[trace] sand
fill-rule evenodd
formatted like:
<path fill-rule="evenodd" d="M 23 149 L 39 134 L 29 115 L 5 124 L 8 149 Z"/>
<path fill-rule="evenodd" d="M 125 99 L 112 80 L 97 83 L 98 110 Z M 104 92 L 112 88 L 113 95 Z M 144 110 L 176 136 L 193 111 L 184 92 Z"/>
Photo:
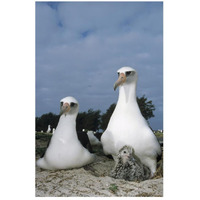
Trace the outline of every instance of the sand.
<path fill-rule="evenodd" d="M 66 170 L 55 170 L 57 171 L 49 170 L 44 170 L 36 167 L 36 197 L 119 197 L 117 196 L 132 197 L 144 196 L 147 197 L 163 197 L 163 177 L 148 180 L 140 182 L 132 182 L 119 179 L 116 179 L 109 177 L 109 174 L 114 165 L 114 160 L 110 159 L 103 155 L 97 155 L 97 158 L 95 162 L 91 164 L 78 169 Z"/>

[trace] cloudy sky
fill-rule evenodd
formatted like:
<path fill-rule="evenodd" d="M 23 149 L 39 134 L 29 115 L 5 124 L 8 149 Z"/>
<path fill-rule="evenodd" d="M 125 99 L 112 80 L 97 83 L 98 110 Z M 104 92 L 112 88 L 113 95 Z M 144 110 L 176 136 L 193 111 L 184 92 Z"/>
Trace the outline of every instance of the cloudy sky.
<path fill-rule="evenodd" d="M 99 109 L 104 113 L 112 103 L 116 103 L 118 98 L 118 90 L 113 91 L 113 85 L 117 78 L 117 70 L 123 66 L 130 66 L 136 69 L 138 73 L 137 97 L 145 96 L 152 101 L 156 108 L 154 113 L 155 117 L 149 120 L 153 129 L 163 129 L 163 4 L 160 2 L 101 2 L 54 2 L 36 2 L 36 117 L 49 112 L 59 114 L 59 101 L 64 97 L 69 96 L 73 96 L 79 101 L 80 107 L 80 112 L 85 111 L 91 108 L 95 110 Z"/>

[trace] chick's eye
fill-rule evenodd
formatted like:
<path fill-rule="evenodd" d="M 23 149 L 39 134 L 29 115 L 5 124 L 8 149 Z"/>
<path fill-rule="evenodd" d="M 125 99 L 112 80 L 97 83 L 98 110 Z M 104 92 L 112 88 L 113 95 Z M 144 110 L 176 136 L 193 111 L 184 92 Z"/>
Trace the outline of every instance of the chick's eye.
<path fill-rule="evenodd" d="M 63 102 L 60 102 L 60 106 L 63 106 Z"/>
<path fill-rule="evenodd" d="M 129 76 L 131 73 L 131 71 L 127 71 L 126 74 L 126 76 Z"/>
<path fill-rule="evenodd" d="M 128 153 L 125 151 L 123 151 L 123 153 Z"/>
<path fill-rule="evenodd" d="M 118 71 L 118 78 L 120 74 Z"/>

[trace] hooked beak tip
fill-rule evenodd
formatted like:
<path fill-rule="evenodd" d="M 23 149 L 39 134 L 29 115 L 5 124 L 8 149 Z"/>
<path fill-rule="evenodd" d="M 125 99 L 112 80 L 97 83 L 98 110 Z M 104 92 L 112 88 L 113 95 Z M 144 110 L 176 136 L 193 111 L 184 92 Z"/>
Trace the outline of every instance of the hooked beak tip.
<path fill-rule="evenodd" d="M 118 80 L 115 82 L 114 87 L 114 91 L 115 91 L 117 87 L 121 85 L 126 81 L 126 77 L 124 73 L 121 73 L 119 76 Z"/>

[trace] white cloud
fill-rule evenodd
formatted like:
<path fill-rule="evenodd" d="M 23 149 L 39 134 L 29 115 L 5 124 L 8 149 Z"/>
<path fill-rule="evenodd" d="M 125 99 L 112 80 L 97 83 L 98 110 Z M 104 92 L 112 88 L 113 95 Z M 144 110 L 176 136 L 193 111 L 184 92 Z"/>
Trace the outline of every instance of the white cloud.
<path fill-rule="evenodd" d="M 117 77 L 116 70 L 125 65 L 129 65 L 136 68 L 139 74 L 138 90 L 138 94 L 145 92 L 147 97 L 162 96 L 162 88 L 160 87 L 162 79 L 162 7 L 157 4 L 151 5 L 143 3 L 79 3 L 59 3 L 57 9 L 53 9 L 45 3 L 36 2 L 36 78 L 37 88 L 36 92 L 37 104 L 37 113 L 40 114 L 51 111 L 56 112 L 57 108 L 57 101 L 66 96 L 73 95 L 80 100 L 80 107 L 82 111 L 88 109 L 92 106 L 93 109 L 101 109 L 104 113 L 111 103 L 116 102 L 118 94 L 113 91 L 113 85 Z M 52 103 L 51 106 L 40 103 L 45 98 L 50 98 Z M 42 93 L 40 88 L 48 88 L 49 92 Z"/>

